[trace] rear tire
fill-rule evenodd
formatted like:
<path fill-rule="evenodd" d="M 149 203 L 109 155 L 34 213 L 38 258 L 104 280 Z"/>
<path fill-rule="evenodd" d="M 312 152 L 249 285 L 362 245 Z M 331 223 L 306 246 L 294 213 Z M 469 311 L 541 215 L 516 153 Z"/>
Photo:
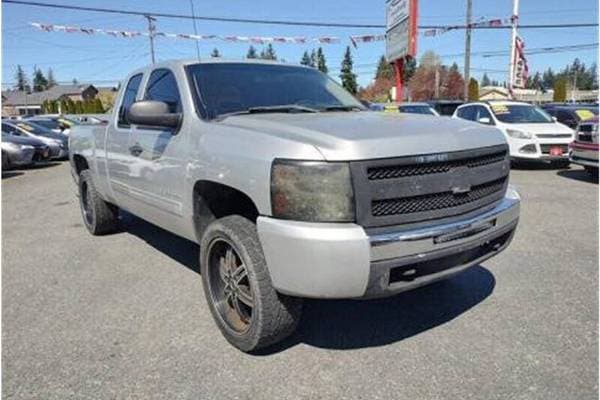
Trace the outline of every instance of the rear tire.
<path fill-rule="evenodd" d="M 6 171 L 6 170 L 10 169 L 10 161 L 7 155 L 3 152 L 1 155 L 2 159 L 2 171 Z"/>
<path fill-rule="evenodd" d="M 83 170 L 79 176 L 79 197 L 81 210 L 84 223 L 89 232 L 94 235 L 103 235 L 116 231 L 118 226 L 118 208 L 102 199 L 96 190 L 93 181 L 91 172 L 88 170 Z"/>
<path fill-rule="evenodd" d="M 277 293 L 273 287 L 254 223 L 242 216 L 234 215 L 219 219 L 210 224 L 202 237 L 200 254 L 201 272 L 204 290 L 211 313 L 221 332 L 232 345 L 246 353 L 274 344 L 293 333 L 300 319 L 302 308 L 302 299 L 287 296 Z"/>

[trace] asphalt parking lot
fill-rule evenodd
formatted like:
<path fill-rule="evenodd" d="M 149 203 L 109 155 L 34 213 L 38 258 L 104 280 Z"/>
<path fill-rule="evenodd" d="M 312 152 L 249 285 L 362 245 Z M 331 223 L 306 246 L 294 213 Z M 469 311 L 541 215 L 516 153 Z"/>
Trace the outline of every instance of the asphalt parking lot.
<path fill-rule="evenodd" d="M 4 399 L 335 399 L 592 399 L 598 397 L 598 185 L 578 166 L 569 170 L 539 169 L 513 171 L 511 179 L 523 196 L 521 220 L 515 240 L 505 253 L 450 280 L 384 300 L 366 301 L 308 301 L 298 333 L 282 344 L 256 355 L 245 355 L 228 344 L 215 327 L 203 296 L 197 258 L 198 246 L 126 214 L 120 234 L 94 238 L 84 229 L 67 162 L 40 168 L 4 173 L 2 182 L 2 394 Z"/>

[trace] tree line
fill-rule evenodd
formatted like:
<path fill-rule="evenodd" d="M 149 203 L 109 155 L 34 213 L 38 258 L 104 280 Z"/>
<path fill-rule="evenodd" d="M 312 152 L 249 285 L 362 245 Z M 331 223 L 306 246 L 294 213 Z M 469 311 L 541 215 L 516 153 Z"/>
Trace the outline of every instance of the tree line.
<path fill-rule="evenodd" d="M 54 100 L 56 101 L 45 100 L 41 106 L 43 114 L 56 114 L 60 111 L 64 114 L 100 114 L 106 112 L 100 98 L 81 101 L 81 100 L 74 101 L 70 98 L 65 100 Z"/>
<path fill-rule="evenodd" d="M 26 74 L 21 65 L 18 65 L 15 75 L 15 90 L 24 91 L 29 93 L 34 92 L 39 92 L 47 90 L 57 85 L 57 81 L 55 80 L 53 70 L 49 68 L 46 76 L 40 68 L 35 67 L 32 75 L 31 84 Z"/>

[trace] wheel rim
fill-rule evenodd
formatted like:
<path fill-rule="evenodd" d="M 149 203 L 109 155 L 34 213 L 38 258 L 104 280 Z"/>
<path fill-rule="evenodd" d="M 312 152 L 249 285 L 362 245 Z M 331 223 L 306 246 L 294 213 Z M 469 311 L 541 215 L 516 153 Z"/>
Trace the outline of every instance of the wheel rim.
<path fill-rule="evenodd" d="M 89 188 L 86 182 L 82 182 L 81 191 L 81 203 L 83 215 L 85 221 L 88 225 L 92 225 L 93 221 L 93 211 L 92 206 L 90 200 L 89 192 Z"/>
<path fill-rule="evenodd" d="M 223 239 L 218 239 L 212 242 L 208 250 L 208 274 L 209 288 L 213 303 L 221 319 L 232 329 L 238 333 L 243 333 L 248 330 L 252 322 L 254 303 L 254 296 L 250 284 L 247 269 L 233 246 L 227 241 Z"/>

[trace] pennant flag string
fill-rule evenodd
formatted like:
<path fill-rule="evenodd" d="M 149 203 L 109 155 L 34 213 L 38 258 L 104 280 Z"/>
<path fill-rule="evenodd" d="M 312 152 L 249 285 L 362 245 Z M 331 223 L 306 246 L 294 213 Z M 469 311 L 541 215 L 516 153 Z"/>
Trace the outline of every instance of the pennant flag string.
<path fill-rule="evenodd" d="M 293 44 L 320 43 L 318 44 L 337 44 L 341 42 L 340 37 L 330 36 L 311 37 L 295 36 L 291 37 L 283 36 L 273 37 L 241 36 L 229 35 L 225 36 L 215 35 L 202 35 L 179 33 L 154 32 L 155 37 L 164 37 L 176 39 L 200 40 L 219 40 L 232 43 L 241 43 L 264 44 L 272 43 Z M 141 36 L 149 36 L 149 32 L 113 30 L 94 28 L 88 28 L 51 24 L 47 24 L 36 22 L 31 22 L 30 25 L 42 31 L 49 32 L 83 33 L 83 34 L 92 35 L 96 34 L 127 38 L 133 38 Z M 491 27 L 500 27 L 508 25 L 512 23 L 514 17 L 502 19 L 482 19 L 469 25 L 470 28 Z M 355 35 L 348 37 L 355 48 L 360 44 L 385 41 L 387 35 L 383 34 L 377 35 Z M 464 28 L 464 26 L 457 25 L 440 28 L 421 30 L 420 34 L 425 37 L 433 37 L 444 34 L 450 31 Z"/>
<path fill-rule="evenodd" d="M 324 44 L 335 44 L 340 43 L 340 38 L 332 36 L 310 37 L 261 37 L 235 36 L 201 35 L 178 33 L 154 32 L 154 36 L 158 36 L 178 39 L 201 40 L 220 40 L 228 42 L 236 42 L 262 44 L 273 43 L 296 44 L 301 43 L 301 44 L 310 42 Z M 42 31 L 49 32 L 83 33 L 90 35 L 96 34 L 105 35 L 116 37 L 132 38 L 140 36 L 149 36 L 149 32 L 131 31 L 111 30 L 95 28 L 86 28 L 52 24 L 45 24 L 33 21 L 30 25 Z"/>

